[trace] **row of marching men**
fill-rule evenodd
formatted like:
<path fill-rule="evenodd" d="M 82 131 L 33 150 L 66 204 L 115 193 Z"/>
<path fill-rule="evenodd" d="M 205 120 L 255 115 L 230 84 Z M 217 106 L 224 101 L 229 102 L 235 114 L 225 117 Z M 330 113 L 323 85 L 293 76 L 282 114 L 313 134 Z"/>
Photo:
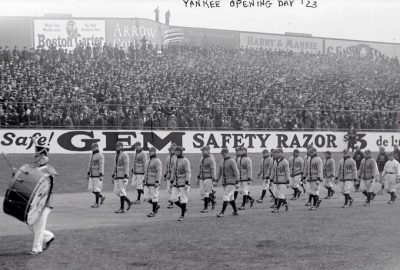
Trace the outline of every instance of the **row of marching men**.
<path fill-rule="evenodd" d="M 263 158 L 257 174 L 258 178 L 263 180 L 261 196 L 256 202 L 262 203 L 269 190 L 272 198 L 272 212 L 277 213 L 282 206 L 288 211 L 289 206 L 285 193 L 290 186 L 293 190 L 292 200 L 298 199 L 302 193 L 309 195 L 306 206 L 310 206 L 310 210 L 315 210 L 321 205 L 320 190 L 323 185 L 328 191 L 327 200 L 334 195 L 333 183 L 342 183 L 342 192 L 345 198 L 344 207 L 352 206 L 353 200 L 350 193 L 356 183 L 360 182 L 363 193 L 366 197 L 365 205 L 369 205 L 375 196 L 374 189 L 374 182 L 381 182 L 383 188 L 386 181 L 390 198 L 389 204 L 395 201 L 395 186 L 400 177 L 399 164 L 394 158 L 394 152 L 389 153 L 381 172 L 378 168 L 377 163 L 371 156 L 371 152 L 367 149 L 357 169 L 357 163 L 346 148 L 343 152 L 343 156 L 337 167 L 329 151 L 325 152 L 325 161 L 318 157 L 316 148 L 308 146 L 306 157 L 299 157 L 299 151 L 295 149 L 292 156 L 287 160 L 283 155 L 283 149 L 272 149 L 271 153 L 266 149 L 262 151 Z M 112 177 L 114 186 L 114 192 L 120 197 L 120 207 L 115 213 L 125 213 L 125 202 L 129 211 L 133 204 L 140 204 L 143 194 L 144 200 L 152 204 L 152 210 L 147 217 L 154 217 L 160 209 L 158 202 L 160 184 L 162 180 L 166 180 L 169 197 L 169 203 L 168 208 L 173 208 L 176 204 L 180 209 L 180 221 L 184 220 L 188 201 L 191 182 L 191 163 L 184 155 L 185 148 L 172 144 L 163 168 L 162 161 L 157 157 L 156 148 L 149 148 L 149 158 L 143 150 L 139 141 L 135 145 L 135 151 L 133 155 L 133 167 L 130 171 L 130 157 L 123 149 L 123 143 L 119 141 L 116 145 L 116 152 Z M 247 149 L 243 147 L 236 148 L 235 157 L 232 157 L 227 148 L 223 148 L 220 153 L 222 157 L 221 163 L 217 166 L 214 156 L 210 152 L 209 146 L 201 148 L 202 153 L 199 163 L 199 173 L 197 177 L 197 183 L 200 187 L 200 192 L 204 205 L 202 213 L 208 212 L 209 204 L 213 210 L 217 202 L 214 189 L 221 181 L 223 189 L 222 197 L 223 201 L 221 212 L 216 216 L 223 217 L 228 206 L 232 207 L 234 216 L 238 216 L 238 210 L 245 210 L 246 205 L 253 206 L 255 199 L 250 195 L 249 188 L 252 181 L 253 167 L 251 158 L 247 156 Z M 100 153 L 98 144 L 94 143 L 92 147 L 93 152 L 90 158 L 88 170 L 89 190 L 95 194 L 95 204 L 91 207 L 96 208 L 103 204 L 105 197 L 101 193 L 104 174 L 104 156 Z M 126 189 L 130 179 L 137 192 L 137 199 L 133 202 L 127 197 Z M 241 207 L 237 207 L 236 203 L 238 194 L 242 195 Z"/>

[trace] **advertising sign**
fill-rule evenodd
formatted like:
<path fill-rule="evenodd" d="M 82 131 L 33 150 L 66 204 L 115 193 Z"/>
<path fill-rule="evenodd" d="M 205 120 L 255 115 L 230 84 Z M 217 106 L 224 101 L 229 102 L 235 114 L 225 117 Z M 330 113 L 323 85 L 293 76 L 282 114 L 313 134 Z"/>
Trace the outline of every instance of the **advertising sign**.
<path fill-rule="evenodd" d="M 319 53 L 323 54 L 323 39 L 319 38 L 304 37 L 283 35 L 262 34 L 254 33 L 245 33 L 241 32 L 239 35 L 239 44 L 241 48 L 265 49 L 278 50 L 298 52 Z"/>
<path fill-rule="evenodd" d="M 77 20 L 72 19 L 68 20 L 34 20 L 34 43 L 35 47 L 42 47 L 47 49 L 53 45 L 57 48 L 68 49 L 70 50 L 75 48 L 79 44 L 84 46 L 88 45 L 93 46 L 98 44 L 103 45 L 105 41 L 105 24 L 104 20 Z"/>
<path fill-rule="evenodd" d="M 173 143 L 184 146 L 187 153 L 199 153 L 201 148 L 205 145 L 209 145 L 212 153 L 219 153 L 222 147 L 226 147 L 233 152 L 234 148 L 243 146 L 247 147 L 249 153 L 259 153 L 264 149 L 281 148 L 286 152 L 291 152 L 297 148 L 304 152 L 307 145 L 311 144 L 320 151 L 340 152 L 347 147 L 347 132 L 297 132 L 293 131 L 271 132 L 217 131 L 169 131 L 139 130 L 120 131 L 115 130 L 34 130 L 9 129 L 0 131 L 0 151 L 7 153 L 28 153 L 33 151 L 34 147 L 31 137 L 36 136 L 40 145 L 48 145 L 51 149 L 51 153 L 66 154 L 86 153 L 91 150 L 91 143 L 98 142 L 101 150 L 105 152 L 115 152 L 116 141 L 123 141 L 126 151 L 134 151 L 134 143 L 138 141 L 142 143 L 145 151 L 154 146 L 161 153 L 168 153 L 168 147 Z M 380 145 L 392 150 L 392 145 L 400 143 L 400 133 L 379 132 L 364 133 L 360 132 L 357 136 L 357 140 L 362 150 L 369 149 L 374 152 L 378 151 Z"/>
<path fill-rule="evenodd" d="M 331 39 L 325 39 L 325 54 L 338 54 L 352 56 L 357 56 L 363 58 L 371 58 L 375 59 L 384 58 L 391 58 L 400 57 L 400 44 L 380 43 L 369 42 L 361 41 L 339 40 Z"/>
<path fill-rule="evenodd" d="M 132 43 L 134 46 L 139 43 L 141 46 L 143 38 L 147 44 L 150 43 L 154 45 L 163 43 L 163 39 L 164 31 L 169 28 L 164 24 L 147 19 L 135 18 L 133 19 L 106 19 L 106 42 L 114 46 L 123 47 L 125 50 Z"/>

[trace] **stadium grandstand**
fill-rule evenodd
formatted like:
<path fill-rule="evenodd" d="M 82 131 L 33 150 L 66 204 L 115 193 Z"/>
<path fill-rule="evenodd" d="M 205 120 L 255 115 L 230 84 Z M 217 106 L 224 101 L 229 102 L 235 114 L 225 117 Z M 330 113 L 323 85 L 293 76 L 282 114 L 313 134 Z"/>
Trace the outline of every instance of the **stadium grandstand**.
<path fill-rule="evenodd" d="M 62 39 L 47 39 L 41 34 L 43 18 L 25 18 L 27 28 L 32 28 L 28 41 L 19 43 L 5 39 L 0 42 L 0 126 L 4 128 L 27 127 L 113 129 L 203 129 L 264 130 L 269 129 L 300 130 L 335 130 L 348 129 L 353 125 L 355 129 L 400 130 L 400 69 L 397 53 L 385 53 L 385 46 L 396 47 L 400 45 L 336 40 L 336 42 L 360 44 L 341 50 L 343 46 L 329 47 L 329 39 L 257 33 L 251 38 L 245 33 L 222 30 L 170 27 L 145 19 L 135 19 L 128 28 L 123 25 L 124 19 L 103 20 L 103 37 L 82 40 L 74 46 L 64 43 Z M 77 40 L 80 19 L 66 18 L 68 38 Z M 283 39 L 292 49 L 269 46 L 272 37 Z M 218 31 L 232 35 L 233 45 L 218 42 Z M 21 19 L 3 18 L 2 21 L 16 21 L 21 28 Z M 200 32 L 197 37 L 190 38 L 189 31 Z M 255 38 L 264 34 L 265 38 Z"/>

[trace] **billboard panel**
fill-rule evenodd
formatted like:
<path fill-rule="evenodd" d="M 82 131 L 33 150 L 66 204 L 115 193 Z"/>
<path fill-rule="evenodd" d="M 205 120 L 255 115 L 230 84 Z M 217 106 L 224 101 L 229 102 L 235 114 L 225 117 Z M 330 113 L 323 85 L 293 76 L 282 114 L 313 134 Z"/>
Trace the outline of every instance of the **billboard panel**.
<path fill-rule="evenodd" d="M 54 130 L 2 129 L 0 133 L 0 152 L 11 153 L 26 153 L 33 150 L 34 146 L 31 137 L 36 136 L 39 145 L 48 145 L 51 149 L 51 153 L 58 154 L 69 154 L 88 153 L 91 149 L 91 144 L 97 141 L 102 151 L 110 153 L 115 151 L 115 145 L 117 141 L 123 141 L 126 151 L 134 151 L 134 143 L 138 141 L 142 143 L 143 147 L 146 151 L 151 147 L 155 147 L 159 153 L 168 153 L 168 149 L 172 142 L 184 147 L 187 153 L 199 153 L 201 148 L 205 145 L 209 145 L 212 153 L 219 153 L 222 147 L 226 147 L 230 150 L 243 146 L 247 147 L 249 153 L 260 153 L 263 149 L 282 148 L 284 152 L 292 152 L 295 148 L 303 149 L 311 143 L 319 151 L 325 151 L 340 152 L 347 147 L 347 133 L 343 132 L 269 131 L 260 132 L 254 131 L 200 131 L 172 130 Z M 357 141 L 362 150 L 369 149 L 374 152 L 378 151 L 379 146 L 391 147 L 400 142 L 400 132 L 363 132 L 357 133 Z"/>
<path fill-rule="evenodd" d="M 338 54 L 352 56 L 367 57 L 376 59 L 377 58 L 391 58 L 400 57 L 400 44 L 380 43 L 361 41 L 342 40 L 334 39 L 325 39 L 325 54 Z"/>
<path fill-rule="evenodd" d="M 298 36 L 276 35 L 269 34 L 249 33 L 245 33 L 241 32 L 239 35 L 239 44 L 241 48 L 265 49 L 278 50 L 298 52 L 323 53 L 323 39 L 321 38 L 302 37 Z"/>
<path fill-rule="evenodd" d="M 33 48 L 33 23 L 32 19 L 28 18 L 0 18 L 0 46 L 5 47 L 5 46 L 12 47 L 16 46 L 21 49 L 21 48 L 25 47 L 29 48 Z"/>
<path fill-rule="evenodd" d="M 132 19 L 106 19 L 106 43 L 112 44 L 112 46 L 117 46 L 122 47 L 125 49 L 132 43 L 133 45 L 137 44 L 141 44 L 141 40 L 145 39 L 147 42 L 151 42 L 153 44 L 162 44 L 164 39 L 163 40 L 164 31 L 170 28 L 164 24 L 147 19 L 136 18 Z"/>
<path fill-rule="evenodd" d="M 92 46 L 98 44 L 102 45 L 105 41 L 105 24 L 104 20 L 76 20 L 72 19 L 64 20 L 57 20 L 49 19 L 47 20 L 34 20 L 34 43 L 35 47 L 41 47 L 48 48 L 51 46 L 56 46 L 57 48 L 68 49 L 70 50 L 75 48 L 79 44 Z"/>
<path fill-rule="evenodd" d="M 192 45 L 204 47 L 211 46 L 220 46 L 226 48 L 238 48 L 238 32 L 234 31 L 222 30 L 211 29 L 197 28 L 175 27 L 173 28 L 179 28 L 183 34 L 184 38 L 184 42 Z"/>

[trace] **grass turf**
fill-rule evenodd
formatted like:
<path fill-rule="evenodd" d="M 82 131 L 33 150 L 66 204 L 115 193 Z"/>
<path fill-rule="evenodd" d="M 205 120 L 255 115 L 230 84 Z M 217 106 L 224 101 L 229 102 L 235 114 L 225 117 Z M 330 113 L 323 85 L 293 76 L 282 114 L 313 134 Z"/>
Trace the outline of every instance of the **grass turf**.
<path fill-rule="evenodd" d="M 386 204 L 388 196 L 381 196 L 374 201 L 371 207 L 360 206 L 364 198 L 360 193 L 354 194 L 356 203 L 352 208 L 340 209 L 344 197 L 336 193 L 334 200 L 324 201 L 318 211 L 310 211 L 304 206 L 305 200 L 290 202 L 290 211 L 277 214 L 270 213 L 269 204 L 256 205 L 253 209 L 241 212 L 239 217 L 226 217 L 220 220 L 215 217 L 222 204 L 212 213 L 199 215 L 202 205 L 198 196 L 192 195 L 187 219 L 181 223 L 173 220 L 179 216 L 178 208 L 170 210 L 165 209 L 165 197 L 160 217 L 151 220 L 144 217 L 151 207 L 147 204 L 142 205 L 123 216 L 116 216 L 111 212 L 118 207 L 118 199 L 108 195 L 107 203 L 98 214 L 87 208 L 93 197 L 89 193 L 87 201 L 82 200 L 77 194 L 61 194 L 62 198 L 69 196 L 70 201 L 61 206 L 56 205 L 55 214 L 50 216 L 49 227 L 53 225 L 52 218 L 59 216 L 58 222 L 69 222 L 72 218 L 86 222 L 83 218 L 90 215 L 90 222 L 81 228 L 65 224 L 60 231 L 55 230 L 57 238 L 51 249 L 36 257 L 26 255 L 30 248 L 32 235 L 12 235 L 0 237 L 0 269 L 154 269 L 357 269 L 400 269 L 400 240 L 397 225 L 400 221 L 400 210 L 396 203 L 390 206 Z M 52 163 L 60 173 L 56 185 L 56 193 L 85 191 L 87 183 L 85 179 L 88 155 L 51 155 Z M 16 164 L 22 164 L 31 161 L 31 155 L 10 155 L 10 159 Z M 193 180 L 197 174 L 199 155 L 187 154 L 192 164 Z M 5 162 L 0 162 L 2 179 L 9 179 L 9 172 Z M 106 174 L 111 175 L 112 155 L 106 155 Z M 260 155 L 251 155 L 256 169 L 259 165 Z M 252 185 L 253 195 L 259 196 L 259 187 Z M 105 181 L 105 190 L 111 190 L 111 181 Z M 1 191 L 4 192 L 6 186 L 3 180 Z M 65 212 L 69 212 L 68 220 L 64 217 Z M 338 161 L 339 155 L 335 154 L 334 158 Z M 112 224 L 104 225 L 112 219 Z M 229 205 L 227 213 L 232 212 Z M 193 193 L 199 193 L 194 188 Z M 166 155 L 159 155 L 164 159 Z"/>
<path fill-rule="evenodd" d="M 258 205 L 254 209 L 242 211 L 239 217 L 226 216 L 221 219 L 214 217 L 217 212 L 198 215 L 201 204 L 196 202 L 190 205 L 188 216 L 183 223 L 172 220 L 149 220 L 141 225 L 132 220 L 132 225 L 124 223 L 120 226 L 102 227 L 102 218 L 99 214 L 98 228 L 66 230 L 56 232 L 56 240 L 49 250 L 42 254 L 34 257 L 26 255 L 31 243 L 31 235 L 0 237 L 0 269 L 193 269 L 361 269 L 399 269 L 400 265 L 399 253 L 400 247 L 398 228 L 400 210 L 397 205 L 387 206 L 385 198 L 381 197 L 370 207 L 360 206 L 361 193 L 356 193 L 357 204 L 347 209 L 341 209 L 342 198 L 323 203 L 317 211 L 310 211 L 305 207 L 303 199 L 292 203 L 290 211 L 274 214 L 270 213 L 267 203 Z M 167 210 L 163 206 L 161 213 L 178 217 L 178 209 Z M 130 218 L 131 211 L 123 216 L 115 215 L 115 219 Z M 149 210 L 149 204 L 132 211 Z M 227 213 L 232 212 L 229 207 Z"/>

